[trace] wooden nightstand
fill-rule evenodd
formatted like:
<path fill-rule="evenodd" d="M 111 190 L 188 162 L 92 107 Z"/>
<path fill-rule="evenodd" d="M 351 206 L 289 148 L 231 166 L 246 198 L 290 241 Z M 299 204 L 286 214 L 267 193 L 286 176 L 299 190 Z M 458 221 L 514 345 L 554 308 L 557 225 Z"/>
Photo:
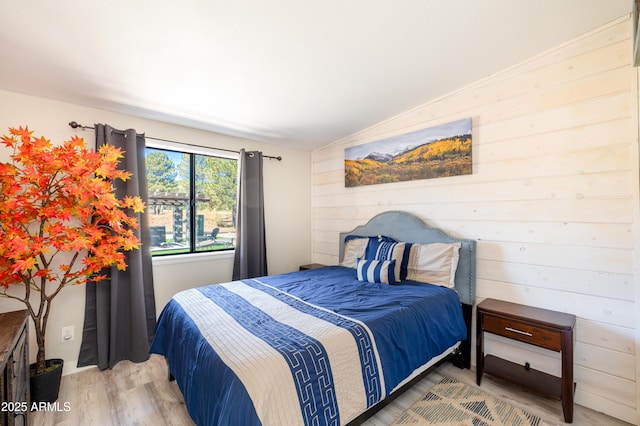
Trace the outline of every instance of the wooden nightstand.
<path fill-rule="evenodd" d="M 483 374 L 488 374 L 522 386 L 545 396 L 561 400 L 565 422 L 571 423 L 573 418 L 574 395 L 573 368 L 573 333 L 576 319 L 574 315 L 492 299 L 485 299 L 477 308 L 476 352 L 477 384 L 480 385 Z M 484 356 L 484 331 L 561 353 L 562 365 L 562 376 L 558 377 L 530 368 L 528 363 L 522 366 L 493 355 Z"/>
<path fill-rule="evenodd" d="M 311 263 L 313 264 L 309 264 L 301 265 L 299 268 L 300 271 L 307 270 L 316 269 L 321 268 L 327 266 L 327 265 L 316 263 Z"/>

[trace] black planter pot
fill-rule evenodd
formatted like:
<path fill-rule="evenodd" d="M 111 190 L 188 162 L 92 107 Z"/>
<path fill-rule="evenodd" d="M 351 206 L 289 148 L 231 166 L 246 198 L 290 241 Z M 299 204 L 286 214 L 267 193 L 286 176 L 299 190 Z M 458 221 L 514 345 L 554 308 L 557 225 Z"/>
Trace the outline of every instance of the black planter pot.
<path fill-rule="evenodd" d="M 34 374 L 35 368 L 35 364 L 31 364 L 30 389 L 31 402 L 53 402 L 57 400 L 60 386 L 63 367 L 63 359 L 51 359 L 46 361 L 46 368 L 45 372 L 38 374 Z"/>

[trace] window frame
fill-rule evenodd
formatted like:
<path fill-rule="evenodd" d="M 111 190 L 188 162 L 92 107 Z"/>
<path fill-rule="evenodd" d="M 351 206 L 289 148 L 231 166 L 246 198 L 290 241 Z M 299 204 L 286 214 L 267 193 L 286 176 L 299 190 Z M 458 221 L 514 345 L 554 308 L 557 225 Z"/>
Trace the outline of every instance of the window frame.
<path fill-rule="evenodd" d="M 191 169 L 190 174 L 189 216 L 191 223 L 189 241 L 189 252 L 169 253 L 164 254 L 151 252 L 152 260 L 156 263 L 169 264 L 184 261 L 190 261 L 194 258 L 215 257 L 230 257 L 234 255 L 235 251 L 235 246 L 228 248 L 215 250 L 201 251 L 195 250 L 196 225 L 195 192 L 195 155 L 200 155 L 216 157 L 239 161 L 239 153 L 224 151 L 206 147 L 158 140 L 159 141 L 147 141 L 145 148 L 145 160 L 146 158 L 146 148 L 153 149 L 168 150 L 180 153 L 190 154 L 190 165 Z M 238 183 L 236 178 L 236 189 Z"/>

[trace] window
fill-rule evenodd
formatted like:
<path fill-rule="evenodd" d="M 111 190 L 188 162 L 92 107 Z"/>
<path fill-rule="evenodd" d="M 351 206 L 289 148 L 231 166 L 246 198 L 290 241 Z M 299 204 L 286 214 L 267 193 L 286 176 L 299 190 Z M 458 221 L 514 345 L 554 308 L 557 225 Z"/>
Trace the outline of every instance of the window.
<path fill-rule="evenodd" d="M 161 148 L 146 148 L 146 164 L 149 199 L 147 206 L 150 219 L 151 237 L 151 251 L 153 256 L 215 251 L 235 249 L 235 219 L 237 188 L 237 159 L 219 156 L 177 151 Z"/>

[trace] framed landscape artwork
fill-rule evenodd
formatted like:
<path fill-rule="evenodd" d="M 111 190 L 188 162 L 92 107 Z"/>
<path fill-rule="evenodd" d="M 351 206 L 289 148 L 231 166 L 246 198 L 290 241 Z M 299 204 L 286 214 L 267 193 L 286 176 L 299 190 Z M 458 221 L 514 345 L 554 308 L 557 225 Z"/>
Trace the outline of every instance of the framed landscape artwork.
<path fill-rule="evenodd" d="M 350 187 L 461 175 L 472 173 L 472 156 L 471 117 L 416 131 L 345 149 L 345 186 Z"/>

